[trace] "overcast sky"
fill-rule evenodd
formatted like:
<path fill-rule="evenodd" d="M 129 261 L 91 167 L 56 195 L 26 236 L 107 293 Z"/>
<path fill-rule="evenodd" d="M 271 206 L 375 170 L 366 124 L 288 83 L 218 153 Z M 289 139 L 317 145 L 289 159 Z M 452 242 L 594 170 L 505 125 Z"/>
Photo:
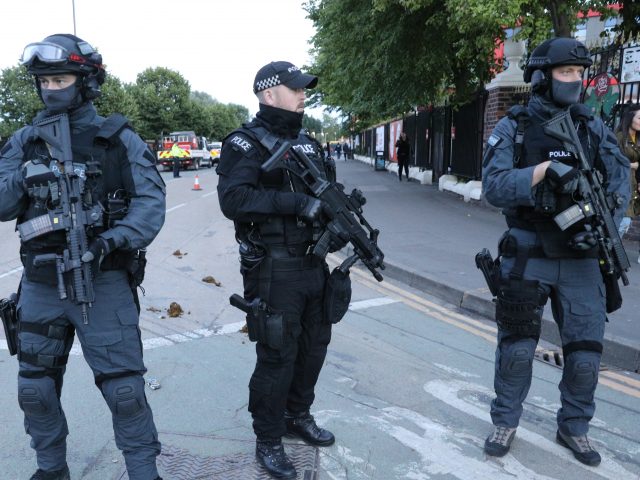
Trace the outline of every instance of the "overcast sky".
<path fill-rule="evenodd" d="M 262 65 L 274 60 L 287 60 L 299 66 L 311 63 L 309 41 L 314 32 L 312 22 L 307 19 L 300 0 L 75 0 L 76 35 L 98 48 L 109 72 L 125 82 L 134 82 L 138 73 L 149 67 L 166 67 L 177 71 L 190 83 L 192 90 L 204 91 L 223 103 L 236 103 L 246 106 L 253 114 L 257 109 L 257 100 L 251 91 L 255 74 Z M 52 33 L 73 33 L 73 0 L 4 0 L 2 6 L 0 68 L 16 66 L 26 44 L 39 41 Z M 321 119 L 321 111 L 308 112 Z"/>

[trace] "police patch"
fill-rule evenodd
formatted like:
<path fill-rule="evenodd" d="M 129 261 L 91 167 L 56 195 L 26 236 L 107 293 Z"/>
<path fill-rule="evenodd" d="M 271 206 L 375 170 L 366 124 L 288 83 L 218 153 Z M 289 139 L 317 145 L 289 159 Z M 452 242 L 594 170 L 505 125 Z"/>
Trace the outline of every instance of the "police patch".
<path fill-rule="evenodd" d="M 237 135 L 235 135 L 229 142 L 243 150 L 245 153 L 249 151 L 253 148 L 253 146 L 250 142 L 243 138 Z"/>
<path fill-rule="evenodd" d="M 496 135 L 492 134 L 487 141 L 488 145 L 494 148 L 498 146 L 502 141 L 502 138 L 501 138 Z"/>

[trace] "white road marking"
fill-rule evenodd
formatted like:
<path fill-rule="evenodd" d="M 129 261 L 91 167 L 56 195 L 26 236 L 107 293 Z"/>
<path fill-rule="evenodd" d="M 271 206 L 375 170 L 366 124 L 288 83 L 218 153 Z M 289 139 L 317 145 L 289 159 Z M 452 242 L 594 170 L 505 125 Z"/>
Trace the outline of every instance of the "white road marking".
<path fill-rule="evenodd" d="M 151 338 L 147 338 L 142 340 L 144 350 L 148 350 L 168 346 L 174 345 L 192 340 L 214 336 L 224 335 L 238 332 L 245 324 L 244 320 L 243 322 L 237 322 L 216 327 L 213 329 L 201 329 L 179 333 L 171 334 L 164 336 Z M 81 345 L 76 341 L 70 350 L 70 355 L 82 355 Z M 0 339 L 0 350 L 8 350 L 5 339 Z"/>
<path fill-rule="evenodd" d="M 215 192 L 211 192 L 201 196 L 204 197 L 202 198 L 207 197 L 218 193 L 216 192 L 218 191 L 213 191 Z"/>
<path fill-rule="evenodd" d="M 469 391 L 474 391 L 492 396 L 493 391 L 483 386 L 468 382 L 456 380 L 433 380 L 424 385 L 424 391 L 464 413 L 485 421 L 491 424 L 488 408 L 483 404 L 469 401 L 458 397 L 458 392 L 462 390 Z M 574 467 L 587 468 L 575 459 L 568 449 L 561 447 L 554 442 L 541 435 L 520 426 L 517 431 L 516 437 L 532 444 L 550 454 L 555 455 L 571 463 Z M 610 457 L 605 449 L 601 449 L 602 461 L 597 472 L 607 478 L 633 478 L 634 474 L 617 463 Z M 519 464 L 511 453 L 502 458 L 504 470 L 511 465 L 512 460 Z M 539 478 L 527 476 L 520 477 L 516 475 L 516 478 Z M 490 478 L 482 475 L 474 478 Z"/>
<path fill-rule="evenodd" d="M 180 208 L 188 204 L 184 203 L 182 203 L 168 209 L 166 209 L 166 213 L 168 213 L 175 210 Z"/>
<path fill-rule="evenodd" d="M 2 278 L 6 277 L 15 273 L 21 272 L 23 269 L 22 265 L 21 267 L 19 267 L 1 274 L 0 273 L 0 278 Z"/>
<path fill-rule="evenodd" d="M 399 300 L 394 299 L 387 297 L 381 297 L 379 298 L 374 298 L 350 303 L 349 310 L 353 311 L 365 309 L 373 307 L 381 306 L 394 303 L 399 303 Z"/>

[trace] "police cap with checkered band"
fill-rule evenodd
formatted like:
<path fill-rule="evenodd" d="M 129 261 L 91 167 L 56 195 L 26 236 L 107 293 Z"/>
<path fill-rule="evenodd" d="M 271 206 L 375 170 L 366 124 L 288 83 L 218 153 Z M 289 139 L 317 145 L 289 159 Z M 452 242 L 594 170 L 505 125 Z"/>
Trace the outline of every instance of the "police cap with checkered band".
<path fill-rule="evenodd" d="M 290 62 L 282 61 L 275 61 L 263 66 L 257 73 L 254 81 L 253 90 L 256 93 L 282 84 L 292 89 L 307 88 L 314 88 L 318 81 L 318 77 L 304 73 L 297 67 Z"/>

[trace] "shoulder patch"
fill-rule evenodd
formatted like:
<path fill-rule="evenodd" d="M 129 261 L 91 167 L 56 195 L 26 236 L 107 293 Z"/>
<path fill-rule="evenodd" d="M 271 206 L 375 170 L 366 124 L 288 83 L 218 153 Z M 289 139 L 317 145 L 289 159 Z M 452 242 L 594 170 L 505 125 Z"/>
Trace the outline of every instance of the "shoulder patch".
<path fill-rule="evenodd" d="M 229 141 L 229 143 L 238 147 L 244 151 L 245 153 L 250 151 L 253 147 L 253 145 L 247 140 L 238 135 L 234 135 Z"/>
<path fill-rule="evenodd" d="M 496 147 L 502 142 L 502 138 L 494 134 L 492 134 L 487 141 L 488 145 L 494 148 Z"/>

